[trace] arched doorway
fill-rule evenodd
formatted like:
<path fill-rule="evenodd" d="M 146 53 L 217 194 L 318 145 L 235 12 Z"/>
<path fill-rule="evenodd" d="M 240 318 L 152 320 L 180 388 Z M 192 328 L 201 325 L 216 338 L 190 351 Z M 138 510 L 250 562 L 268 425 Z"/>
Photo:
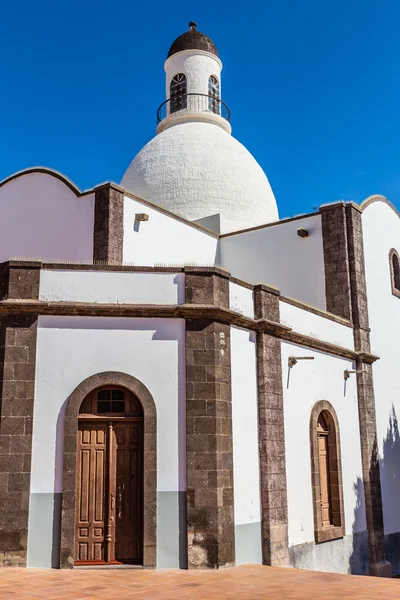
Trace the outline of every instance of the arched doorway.
<path fill-rule="evenodd" d="M 120 386 L 113 385 L 99 387 L 88 394 L 81 404 L 78 415 L 76 485 L 75 533 L 74 565 L 107 564 L 143 564 L 143 459 L 144 423 L 142 406 L 137 397 L 130 391 Z"/>

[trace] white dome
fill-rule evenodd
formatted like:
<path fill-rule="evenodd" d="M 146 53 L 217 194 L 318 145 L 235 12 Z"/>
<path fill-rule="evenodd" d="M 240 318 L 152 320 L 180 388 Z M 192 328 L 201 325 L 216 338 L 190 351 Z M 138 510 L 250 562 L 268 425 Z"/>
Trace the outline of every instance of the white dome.
<path fill-rule="evenodd" d="M 137 154 L 124 175 L 121 185 L 134 194 L 161 206 L 170 211 L 184 218 L 192 221 L 215 215 L 220 213 L 220 233 L 226 233 L 275 221 L 279 218 L 275 199 L 267 178 L 259 165 L 246 148 L 220 127 L 214 124 L 198 122 L 188 122 L 172 126 L 158 134 Z"/>

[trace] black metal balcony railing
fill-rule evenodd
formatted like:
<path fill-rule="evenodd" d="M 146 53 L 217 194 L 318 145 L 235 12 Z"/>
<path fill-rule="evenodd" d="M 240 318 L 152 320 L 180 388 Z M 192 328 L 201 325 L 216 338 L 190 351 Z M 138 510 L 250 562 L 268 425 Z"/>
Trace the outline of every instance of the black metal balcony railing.
<path fill-rule="evenodd" d="M 175 97 L 168 99 L 161 104 L 157 111 L 157 124 L 169 116 L 180 116 L 184 110 L 184 114 L 212 113 L 230 121 L 230 108 L 221 99 L 211 95 L 196 93 L 188 93 L 186 94 L 181 94 Z"/>

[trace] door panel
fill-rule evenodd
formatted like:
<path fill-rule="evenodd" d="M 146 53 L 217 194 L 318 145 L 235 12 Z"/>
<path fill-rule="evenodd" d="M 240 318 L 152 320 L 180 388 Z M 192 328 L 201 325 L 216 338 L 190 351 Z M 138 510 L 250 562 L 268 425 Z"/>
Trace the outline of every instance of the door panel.
<path fill-rule="evenodd" d="M 102 423 L 80 423 L 78 431 L 78 455 L 77 488 L 76 531 L 75 540 L 75 556 L 78 561 L 104 560 L 104 538 L 105 524 L 104 520 L 105 510 L 105 485 L 107 440 L 106 436 L 107 426 Z"/>
<path fill-rule="evenodd" d="M 117 561 L 140 563 L 142 559 L 142 497 L 143 491 L 142 482 L 141 453 L 141 423 L 115 424 L 116 452 L 116 513 L 115 517 L 116 525 L 115 550 L 115 557 Z"/>
<path fill-rule="evenodd" d="M 320 471 L 320 486 L 321 500 L 322 522 L 322 527 L 331 526 L 331 512 L 330 493 L 329 470 L 328 443 L 328 436 L 323 434 L 318 436 L 319 463 Z"/>
<path fill-rule="evenodd" d="M 140 564 L 142 561 L 143 497 L 142 441 L 143 437 L 143 422 L 95 422 L 80 421 L 78 431 L 77 482 L 76 505 L 75 562 L 107 561 L 128 562 Z M 106 531 L 109 539 L 107 547 Z"/>

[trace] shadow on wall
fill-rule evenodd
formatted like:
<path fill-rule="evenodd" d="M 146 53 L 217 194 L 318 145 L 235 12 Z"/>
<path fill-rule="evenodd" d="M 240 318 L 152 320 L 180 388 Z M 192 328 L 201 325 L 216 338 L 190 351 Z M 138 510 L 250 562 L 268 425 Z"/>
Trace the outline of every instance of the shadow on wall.
<path fill-rule="evenodd" d="M 383 510 L 383 517 L 386 529 L 395 532 L 385 535 L 385 540 L 387 559 L 392 565 L 392 571 L 394 575 L 400 574 L 400 436 L 397 416 L 393 404 L 389 419 L 389 423 L 386 435 L 383 441 L 382 452 L 382 457 L 380 460 L 380 470 Z"/>
<path fill-rule="evenodd" d="M 374 451 L 370 469 L 371 481 L 373 477 L 374 466 L 379 463 L 384 522 L 387 528 L 396 532 L 385 535 L 385 542 L 387 559 L 392 565 L 393 575 L 398 575 L 400 571 L 400 436 L 397 417 L 395 409 L 392 404 L 387 432 L 383 442 L 382 453 L 380 459 L 377 447 Z M 353 489 L 356 495 L 356 506 L 354 511 L 353 532 L 353 549 L 350 559 L 349 572 L 353 574 L 369 574 L 369 561 L 368 538 L 366 531 L 360 531 L 363 527 L 365 516 L 365 502 L 363 481 L 358 477 Z"/>

